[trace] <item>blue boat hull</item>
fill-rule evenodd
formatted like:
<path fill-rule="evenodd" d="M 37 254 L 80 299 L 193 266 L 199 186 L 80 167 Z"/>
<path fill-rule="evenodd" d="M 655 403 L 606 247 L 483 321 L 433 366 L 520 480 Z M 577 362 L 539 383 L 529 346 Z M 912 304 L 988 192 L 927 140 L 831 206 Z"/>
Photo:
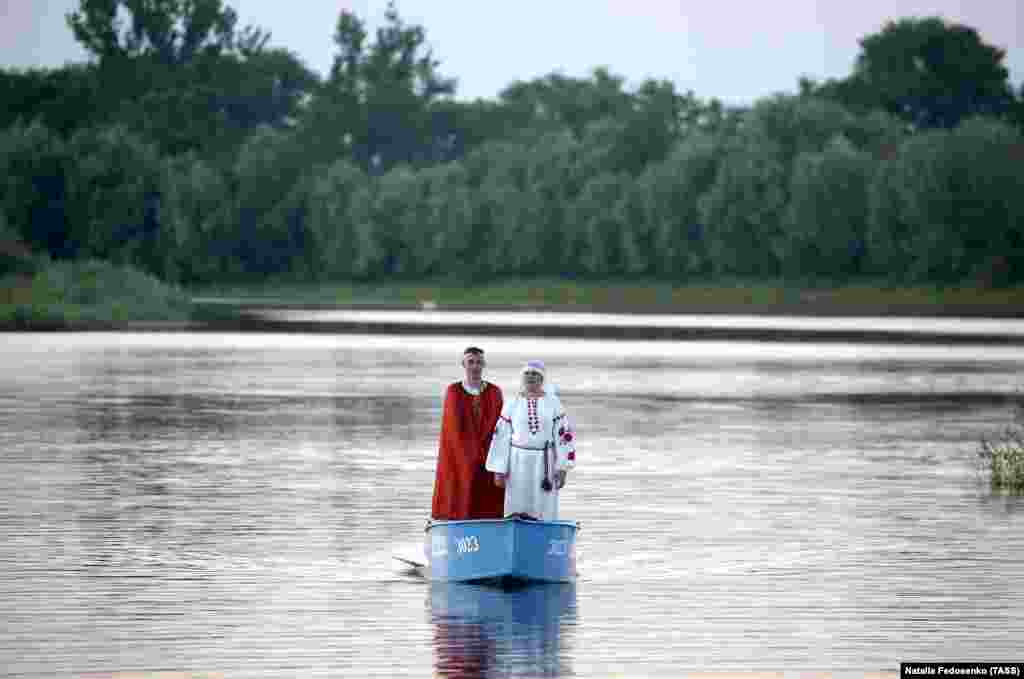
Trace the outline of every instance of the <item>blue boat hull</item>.
<path fill-rule="evenodd" d="M 435 521 L 428 526 L 426 550 L 429 563 L 429 575 L 432 580 L 449 581 L 509 580 L 545 582 L 570 582 L 576 578 L 576 535 L 578 527 L 576 523 L 563 521 L 529 521 L 517 517 L 497 520 Z"/>

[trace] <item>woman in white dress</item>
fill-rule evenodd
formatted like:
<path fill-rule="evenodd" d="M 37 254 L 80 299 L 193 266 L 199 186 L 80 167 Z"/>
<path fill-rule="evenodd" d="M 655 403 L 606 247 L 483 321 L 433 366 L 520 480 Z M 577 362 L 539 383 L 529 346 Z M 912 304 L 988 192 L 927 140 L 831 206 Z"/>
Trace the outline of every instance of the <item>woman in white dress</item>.
<path fill-rule="evenodd" d="M 533 518 L 549 521 L 558 520 L 558 491 L 564 486 L 567 472 L 575 466 L 575 435 L 560 401 L 553 389 L 545 389 L 545 367 L 542 361 L 530 361 L 522 369 L 522 388 L 516 397 L 506 402 L 496 425 L 485 467 L 495 474 L 495 484 L 505 487 L 504 515 L 525 514 Z"/>

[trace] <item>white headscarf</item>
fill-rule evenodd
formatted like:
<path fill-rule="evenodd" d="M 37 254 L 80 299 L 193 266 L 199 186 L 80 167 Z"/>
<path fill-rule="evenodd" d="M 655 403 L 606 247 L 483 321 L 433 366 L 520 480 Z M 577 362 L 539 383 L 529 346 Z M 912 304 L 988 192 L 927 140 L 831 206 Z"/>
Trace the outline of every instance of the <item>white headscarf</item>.
<path fill-rule="evenodd" d="M 531 360 L 524 364 L 521 370 L 521 374 L 525 374 L 527 372 L 538 372 L 546 381 L 546 370 L 543 361 L 537 360 Z"/>

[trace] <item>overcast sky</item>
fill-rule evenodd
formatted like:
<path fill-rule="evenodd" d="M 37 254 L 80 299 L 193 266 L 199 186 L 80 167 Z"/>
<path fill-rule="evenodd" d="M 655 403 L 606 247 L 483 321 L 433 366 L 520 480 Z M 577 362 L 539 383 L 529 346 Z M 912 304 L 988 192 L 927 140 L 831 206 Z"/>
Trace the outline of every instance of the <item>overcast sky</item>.
<path fill-rule="evenodd" d="M 888 19 L 937 15 L 976 28 L 984 41 L 1007 50 L 1006 64 L 1016 88 L 1024 78 L 1024 0 L 749 0 L 745 2 L 704 0 L 518 0 L 509 3 L 488 0 L 398 0 L 397 7 L 404 20 L 424 26 L 443 75 L 457 78 L 459 98 L 492 97 L 514 80 L 535 78 L 556 71 L 582 77 L 601 64 L 625 78 L 631 88 L 647 77 L 672 79 L 681 91 L 692 90 L 700 98 L 716 97 L 728 103 L 747 103 L 774 92 L 794 92 L 801 74 L 819 79 L 848 76 L 859 49 L 857 39 L 879 30 Z M 293 50 L 313 69 L 325 75 L 334 55 L 332 36 L 340 9 L 350 9 L 375 28 L 382 18 L 387 0 L 229 0 L 243 23 L 270 30 L 272 45 Z M 64 15 L 79 5 L 77 0 L 0 0 L 0 66 L 55 66 L 85 58 L 66 25 Z"/>

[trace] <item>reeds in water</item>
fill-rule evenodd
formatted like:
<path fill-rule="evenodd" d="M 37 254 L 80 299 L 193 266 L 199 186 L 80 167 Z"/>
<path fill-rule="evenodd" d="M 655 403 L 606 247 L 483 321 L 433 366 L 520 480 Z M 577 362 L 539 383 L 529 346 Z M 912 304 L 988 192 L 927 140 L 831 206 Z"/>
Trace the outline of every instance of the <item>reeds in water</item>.
<path fill-rule="evenodd" d="M 983 470 L 989 473 L 993 488 L 1009 490 L 1015 492 L 1024 492 L 1024 430 L 1018 429 L 1012 429 L 1005 432 L 1001 438 L 995 440 L 983 439 L 978 453 L 979 463 Z"/>

